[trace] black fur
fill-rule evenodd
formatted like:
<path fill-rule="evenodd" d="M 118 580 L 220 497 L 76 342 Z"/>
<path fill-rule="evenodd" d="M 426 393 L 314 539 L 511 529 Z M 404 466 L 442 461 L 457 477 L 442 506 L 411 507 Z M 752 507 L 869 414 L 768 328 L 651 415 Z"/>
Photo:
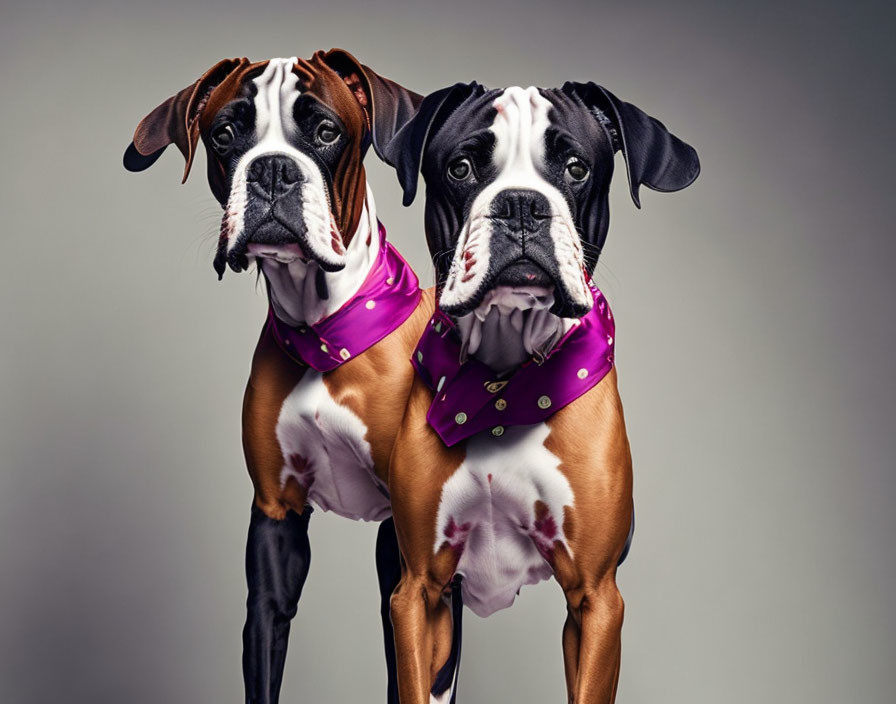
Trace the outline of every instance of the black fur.
<path fill-rule="evenodd" d="M 603 247 L 609 224 L 608 192 L 613 173 L 613 153 L 620 149 L 625 157 L 633 201 L 640 207 L 639 190 L 641 183 L 657 191 L 675 191 L 687 186 L 699 175 L 699 162 L 695 150 L 667 131 L 663 124 L 594 83 L 567 83 L 561 89 L 541 89 L 541 94 L 552 104 L 544 148 L 546 163 L 541 165 L 541 176 L 558 190 L 570 207 L 584 250 L 586 268 L 592 273 Z M 388 161 L 395 166 L 406 206 L 412 202 L 417 192 L 418 172 L 422 173 L 428 189 L 425 216 L 426 237 L 436 270 L 437 288 L 443 283 L 462 227 L 475 196 L 496 177 L 490 171 L 493 142 L 488 139 L 495 114 L 494 101 L 504 90 L 486 88 L 476 83 L 459 83 L 427 95 L 415 116 L 395 137 L 387 150 Z M 448 165 L 461 154 L 470 157 L 475 175 L 463 183 L 453 182 L 445 176 Z M 572 157 L 588 165 L 588 176 L 580 182 L 565 177 L 566 166 Z M 559 300 L 554 313 L 565 315 L 577 315 Z"/>
<path fill-rule="evenodd" d="M 286 655 L 291 620 L 296 614 L 298 604 L 310 565 L 311 554 L 308 536 L 308 526 L 312 509 L 308 505 L 301 516 L 290 510 L 284 520 L 274 520 L 267 516 L 253 502 L 246 551 L 246 574 L 248 587 L 247 618 L 243 632 L 243 671 L 245 686 L 246 704 L 277 704 Z"/>
<path fill-rule="evenodd" d="M 376 562 L 381 602 L 381 615 L 384 638 L 385 657 L 387 666 L 387 704 L 399 704 L 397 680 L 397 669 L 394 636 L 391 620 L 391 596 L 401 579 L 401 558 L 394 526 L 394 519 L 390 517 L 381 523 L 378 532 L 376 547 Z"/>

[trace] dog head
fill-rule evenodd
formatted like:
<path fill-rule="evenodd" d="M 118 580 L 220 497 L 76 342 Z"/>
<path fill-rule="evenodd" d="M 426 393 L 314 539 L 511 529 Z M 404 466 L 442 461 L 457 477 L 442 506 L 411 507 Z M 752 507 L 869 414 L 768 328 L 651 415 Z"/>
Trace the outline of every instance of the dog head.
<path fill-rule="evenodd" d="M 594 83 L 568 83 L 558 89 L 521 88 L 487 89 L 475 83 L 458 84 L 426 96 L 412 120 L 398 134 L 386 150 L 387 160 L 396 167 L 406 206 L 415 198 L 419 171 L 426 182 L 425 231 L 436 271 L 439 302 L 444 311 L 459 318 L 488 303 L 526 309 L 535 307 L 561 317 L 582 317 L 594 304 L 585 276 L 592 274 L 605 240 L 609 222 L 608 195 L 616 150 L 624 153 L 631 195 L 638 208 L 640 185 L 659 191 L 675 191 L 690 185 L 700 172 L 696 151 L 673 135 L 658 121 Z"/>
<path fill-rule="evenodd" d="M 360 220 L 366 193 L 366 179 L 362 159 L 371 143 L 378 154 L 419 104 L 421 97 L 380 76 L 340 49 L 315 53 L 311 59 L 275 59 L 253 63 L 245 58 L 220 61 L 194 82 L 161 104 L 141 121 L 123 158 L 126 169 L 140 172 L 153 164 L 169 144 L 175 143 L 186 160 L 183 181 L 188 177 L 200 137 L 206 148 L 209 186 L 225 210 L 214 265 L 220 278 L 228 265 L 235 271 L 247 269 L 250 257 L 272 257 L 282 262 L 313 261 L 324 271 L 337 271 L 345 266 L 346 247 Z"/>

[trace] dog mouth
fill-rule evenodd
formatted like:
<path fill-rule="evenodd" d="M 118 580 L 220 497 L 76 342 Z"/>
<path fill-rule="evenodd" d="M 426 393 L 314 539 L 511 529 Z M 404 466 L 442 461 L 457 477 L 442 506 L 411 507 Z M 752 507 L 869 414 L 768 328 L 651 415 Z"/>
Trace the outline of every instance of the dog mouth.
<path fill-rule="evenodd" d="M 236 245 L 229 246 L 225 219 L 214 262 L 214 267 L 220 280 L 228 267 L 236 273 L 248 270 L 253 262 L 265 260 L 287 265 L 297 262 L 309 263 L 314 262 L 324 271 L 329 272 L 339 271 L 345 266 L 344 262 L 334 263 L 317 256 L 313 252 L 307 237 L 307 229 L 302 225 L 295 227 L 288 226 L 273 218 L 268 219 L 260 224 L 249 234 L 244 233 L 237 237 Z M 340 257 L 344 256 L 344 248 L 337 232 L 331 235 L 331 246 L 335 254 Z"/>
<path fill-rule="evenodd" d="M 479 317 L 482 311 L 496 305 L 501 308 L 514 307 L 522 311 L 533 309 L 546 310 L 558 317 L 569 318 L 581 318 L 590 310 L 590 306 L 583 305 L 573 300 L 555 266 L 524 257 L 513 261 L 497 271 L 489 271 L 475 292 L 464 301 L 440 306 L 445 313 L 457 319 L 472 313 Z"/>

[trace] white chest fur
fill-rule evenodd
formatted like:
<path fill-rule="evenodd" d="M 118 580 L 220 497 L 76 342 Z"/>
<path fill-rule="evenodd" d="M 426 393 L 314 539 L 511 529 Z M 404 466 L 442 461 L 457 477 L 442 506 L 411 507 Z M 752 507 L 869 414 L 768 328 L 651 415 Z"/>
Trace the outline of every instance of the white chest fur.
<path fill-rule="evenodd" d="M 375 475 L 370 446 L 366 438 L 367 428 L 361 419 L 348 408 L 335 402 L 328 392 L 320 372 L 309 369 L 284 402 L 279 415 L 276 431 L 285 462 L 281 475 L 282 485 L 291 477 L 308 490 L 308 499 L 317 507 L 351 519 L 379 521 L 389 517 L 391 510 L 387 492 Z"/>
<path fill-rule="evenodd" d="M 465 460 L 443 487 L 438 511 L 436 551 L 447 543 L 456 551 L 462 552 L 456 571 L 464 575 L 463 588 L 464 603 L 482 618 L 511 605 L 520 587 L 549 578 L 552 571 L 543 554 L 558 541 L 566 545 L 563 529 L 564 507 L 573 505 L 573 494 L 567 479 L 559 470 L 560 460 L 543 445 L 550 432 L 548 426 L 543 424 L 508 428 L 500 438 L 487 435 L 475 437 L 468 441 Z M 544 506 L 536 513 L 536 502 Z"/>

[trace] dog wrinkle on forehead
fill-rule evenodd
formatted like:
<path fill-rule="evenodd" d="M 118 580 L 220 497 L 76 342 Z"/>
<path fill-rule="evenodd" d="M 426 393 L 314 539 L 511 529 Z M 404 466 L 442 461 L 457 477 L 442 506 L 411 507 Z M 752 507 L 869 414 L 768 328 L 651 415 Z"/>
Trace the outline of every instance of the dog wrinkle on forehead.
<path fill-rule="evenodd" d="M 252 80 L 256 87 L 254 102 L 256 110 L 256 132 L 259 142 L 266 139 L 286 140 L 286 128 L 284 123 L 290 121 L 293 106 L 300 92 L 298 77 L 292 70 L 296 63 L 296 57 L 271 59 L 261 74 Z"/>
<path fill-rule="evenodd" d="M 545 148 L 545 135 L 550 124 L 549 113 L 552 105 L 536 87 L 523 88 L 514 86 L 506 89 L 493 102 L 496 113 L 491 129 L 496 138 L 495 163 L 500 168 L 520 168 L 526 166 L 533 166 L 543 161 Z"/>

